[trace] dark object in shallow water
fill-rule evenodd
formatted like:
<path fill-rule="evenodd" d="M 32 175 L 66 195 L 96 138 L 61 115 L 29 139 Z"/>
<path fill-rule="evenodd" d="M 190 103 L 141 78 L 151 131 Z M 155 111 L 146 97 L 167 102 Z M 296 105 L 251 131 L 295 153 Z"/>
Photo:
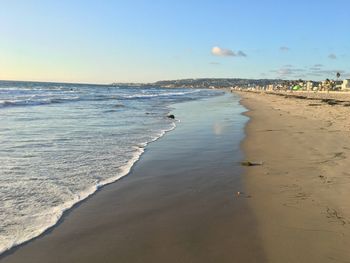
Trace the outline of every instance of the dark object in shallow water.
<path fill-rule="evenodd" d="M 175 119 L 175 116 L 171 114 L 171 115 L 166 116 L 171 119 Z"/>
<path fill-rule="evenodd" d="M 246 198 L 252 198 L 252 196 L 250 195 L 248 195 L 243 192 L 238 191 L 237 193 L 236 191 L 236 197 L 239 197 L 244 196 Z"/>
<path fill-rule="evenodd" d="M 263 162 L 261 161 L 256 162 L 250 161 L 243 161 L 239 163 L 243 166 L 259 166 L 263 164 Z"/>

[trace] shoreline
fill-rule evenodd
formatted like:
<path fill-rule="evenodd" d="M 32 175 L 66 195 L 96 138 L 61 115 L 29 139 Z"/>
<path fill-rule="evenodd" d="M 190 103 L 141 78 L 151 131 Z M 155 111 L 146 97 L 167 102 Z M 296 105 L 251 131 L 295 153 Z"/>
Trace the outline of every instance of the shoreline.
<path fill-rule="evenodd" d="M 140 159 L 145 152 L 148 145 L 160 139 L 168 133 L 176 128 L 176 120 L 171 128 L 164 130 L 152 140 L 143 144 L 138 150 L 132 158 L 122 168 L 122 173 L 113 177 L 107 179 L 89 187 L 82 192 L 78 194 L 77 200 L 72 200 L 66 203 L 62 203 L 63 208 L 59 215 L 57 215 L 57 220 L 53 223 L 47 226 L 43 229 L 39 231 L 36 235 L 25 240 L 14 244 L 10 247 L 0 252 L 0 260 L 14 253 L 18 249 L 35 240 L 41 237 L 50 233 L 53 229 L 57 227 L 63 222 L 65 217 L 82 203 L 93 197 L 97 192 L 103 190 L 103 188 L 118 181 L 122 179 L 130 174 L 134 166 Z"/>
<path fill-rule="evenodd" d="M 145 153 L 133 167 L 131 173 L 117 182 L 106 186 L 64 216 L 62 222 L 47 233 L 16 249 L 12 254 L 2 257 L 1 262 L 72 262 L 76 261 L 93 262 L 100 260 L 107 262 L 146 262 L 230 262 L 241 259 L 246 262 L 264 262 L 264 253 L 260 248 L 260 242 L 256 235 L 254 218 L 249 210 L 244 196 L 238 198 L 235 193 L 243 189 L 241 182 L 241 167 L 237 164 L 241 158 L 240 141 L 243 137 L 244 117 L 239 115 L 242 110 L 238 106 L 238 98 L 234 99 L 230 93 L 215 98 L 181 104 L 173 112 L 182 120 L 175 130 L 148 146 Z"/>
<path fill-rule="evenodd" d="M 246 127 L 246 136 L 241 145 L 247 160 L 258 161 L 263 161 L 263 166 L 245 167 L 244 183 L 247 190 L 252 196 L 248 201 L 256 218 L 259 233 L 268 262 L 328 262 L 332 261 L 349 262 L 350 258 L 350 210 L 348 204 L 348 193 L 350 185 L 350 175 L 347 171 L 347 160 L 350 156 L 350 143 L 348 122 L 350 109 L 341 105 L 328 105 L 326 101 L 318 106 L 308 106 L 314 99 L 285 96 L 286 94 L 276 95 L 264 93 L 236 92 L 241 98 L 240 103 L 249 110 L 244 114 L 250 117 Z"/>

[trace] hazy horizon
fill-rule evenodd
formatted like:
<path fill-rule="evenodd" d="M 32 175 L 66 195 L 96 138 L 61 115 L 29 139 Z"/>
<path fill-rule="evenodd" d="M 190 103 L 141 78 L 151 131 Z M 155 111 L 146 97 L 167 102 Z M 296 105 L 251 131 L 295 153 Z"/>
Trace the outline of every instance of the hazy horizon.
<path fill-rule="evenodd" d="M 0 79 L 0 82 L 19 82 L 40 83 L 47 83 L 68 84 L 89 85 L 96 85 L 107 86 L 113 84 L 152 84 L 163 81 L 174 81 L 192 79 L 196 80 L 205 79 L 249 79 L 254 80 L 252 79 L 259 80 L 265 79 L 268 80 L 277 80 L 281 78 L 248 78 L 232 77 L 224 78 L 226 77 L 219 78 L 215 78 L 201 77 L 199 78 L 193 78 L 173 79 L 166 79 L 158 80 L 150 82 L 116 82 L 104 83 L 84 82 L 78 82 L 80 81 L 74 82 L 60 81 L 50 80 L 46 81 L 38 80 L 26 80 Z M 292 81 L 296 79 L 294 79 L 280 79 L 284 81 Z M 318 82 L 317 80 L 307 79 L 303 79 L 306 81 L 311 81 Z"/>

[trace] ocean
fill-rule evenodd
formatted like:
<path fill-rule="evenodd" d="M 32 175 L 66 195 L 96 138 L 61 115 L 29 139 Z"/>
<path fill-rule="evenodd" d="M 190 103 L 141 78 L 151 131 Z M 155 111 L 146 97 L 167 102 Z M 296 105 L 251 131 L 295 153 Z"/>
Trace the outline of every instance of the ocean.
<path fill-rule="evenodd" d="M 140 157 L 148 143 L 156 140 L 175 127 L 178 120 L 167 118 L 173 104 L 193 100 L 204 99 L 224 94 L 222 91 L 202 89 L 166 89 L 158 87 L 131 87 L 98 85 L 0 81 L 0 253 L 37 236 L 56 224 L 65 210 L 89 196 L 102 186 L 111 183 L 128 174 L 132 166 Z"/>

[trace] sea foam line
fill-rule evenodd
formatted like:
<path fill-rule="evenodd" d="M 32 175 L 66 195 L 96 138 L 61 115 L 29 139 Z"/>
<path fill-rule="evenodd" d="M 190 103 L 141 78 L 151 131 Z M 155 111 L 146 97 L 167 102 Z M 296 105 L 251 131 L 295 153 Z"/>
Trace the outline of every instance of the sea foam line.
<path fill-rule="evenodd" d="M 141 147 L 135 146 L 136 151 L 134 155 L 125 165 L 121 167 L 121 171 L 118 175 L 104 180 L 90 187 L 84 191 L 79 193 L 71 200 L 64 203 L 57 207 L 53 207 L 46 215 L 52 215 L 49 221 L 35 232 L 31 232 L 26 235 L 9 242 L 6 244 L 0 244 L 0 256 L 5 252 L 22 244 L 30 241 L 45 233 L 47 231 L 52 228 L 57 224 L 64 214 L 64 213 L 72 208 L 77 204 L 81 202 L 93 194 L 102 187 L 115 182 L 127 175 L 128 175 L 135 163 L 139 160 L 141 156 L 144 152 L 147 145 L 151 143 L 156 141 L 162 137 L 168 132 L 173 131 L 176 127 L 175 122 L 171 122 L 172 126 L 169 129 L 161 130 L 159 134 L 156 135 L 154 139 L 151 140 L 142 144 Z"/>

